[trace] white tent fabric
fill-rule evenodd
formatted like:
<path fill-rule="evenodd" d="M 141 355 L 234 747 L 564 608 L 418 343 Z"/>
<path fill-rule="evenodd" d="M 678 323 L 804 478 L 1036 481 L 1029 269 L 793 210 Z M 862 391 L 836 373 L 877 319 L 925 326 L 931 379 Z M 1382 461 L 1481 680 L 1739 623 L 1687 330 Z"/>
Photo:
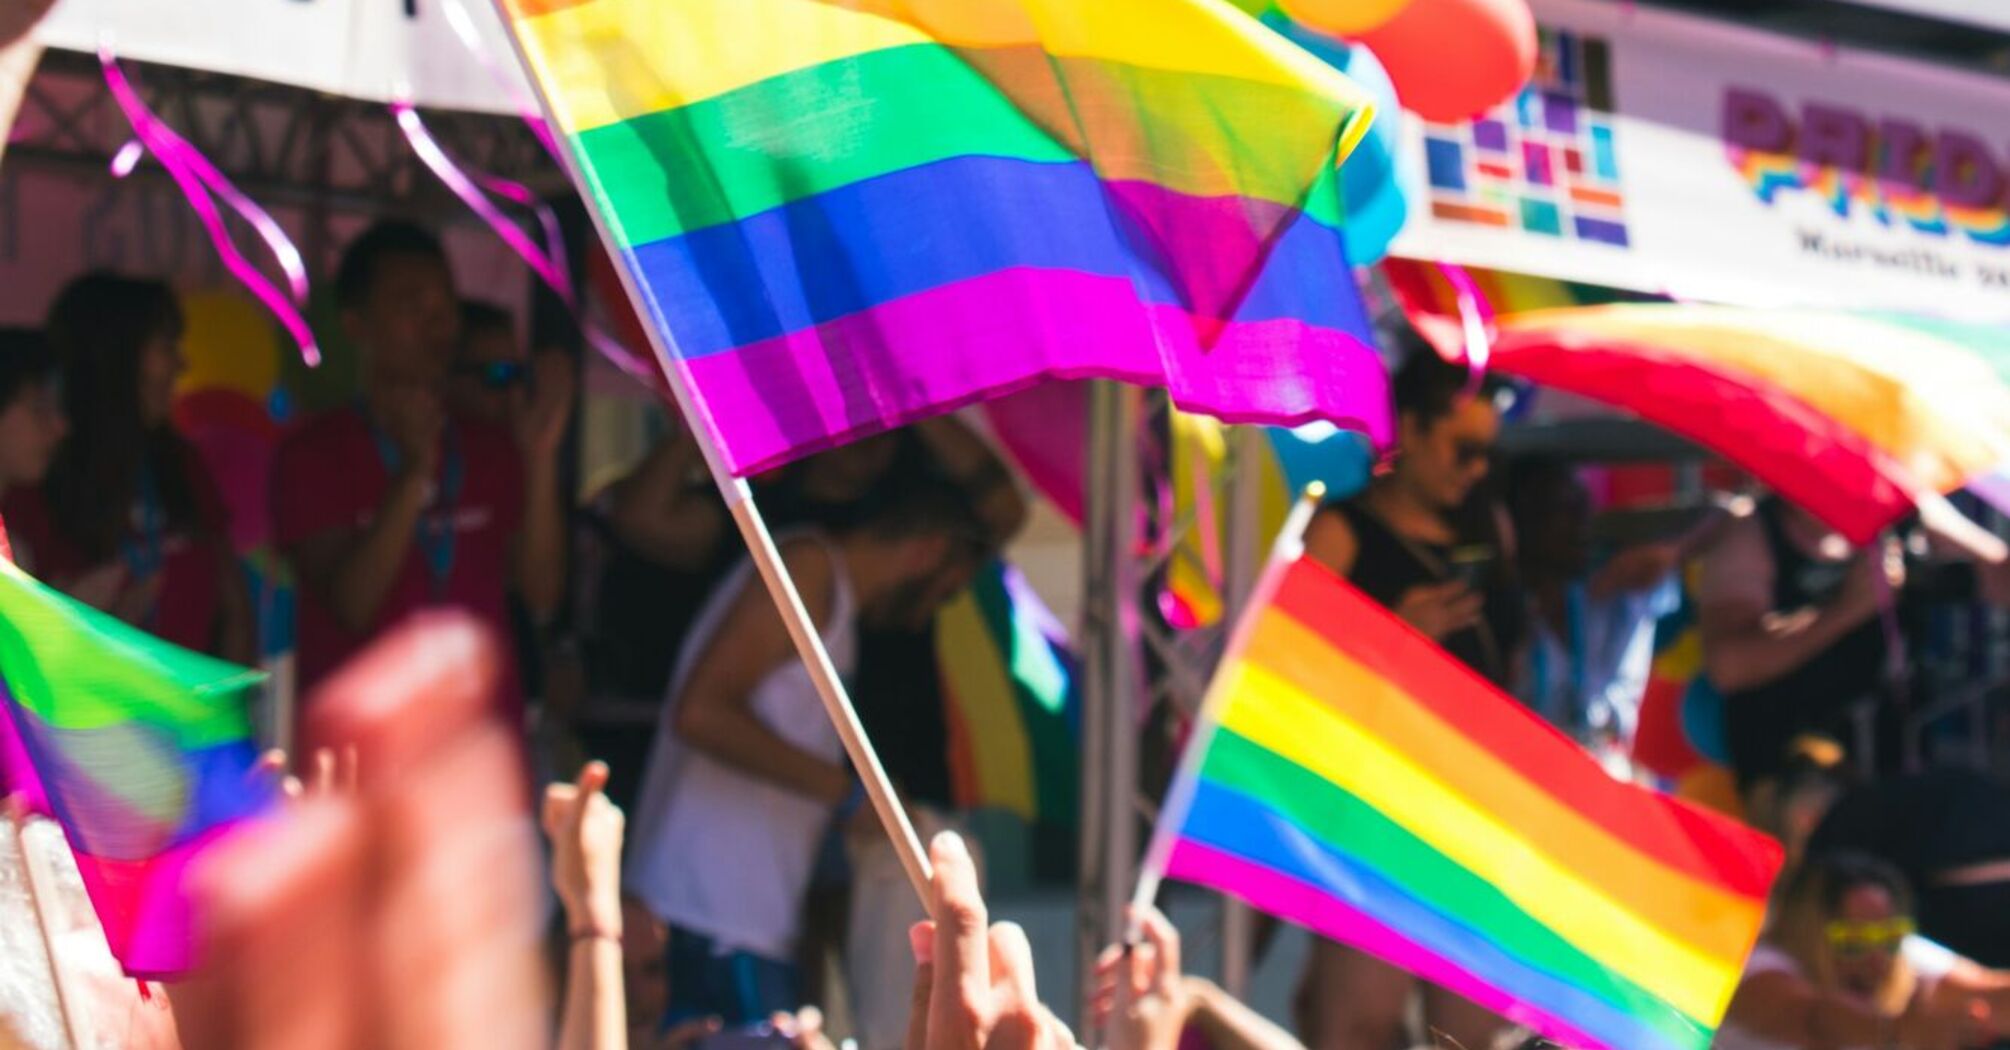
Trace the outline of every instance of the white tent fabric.
<path fill-rule="evenodd" d="M 423 107 L 514 114 L 516 97 L 530 98 L 498 85 L 495 74 L 458 37 L 451 20 L 458 8 L 497 70 L 525 92 L 520 69 L 491 0 L 62 0 L 36 34 L 47 47 L 91 52 L 107 41 L 121 57 L 249 77 L 374 101 L 403 97 Z"/>

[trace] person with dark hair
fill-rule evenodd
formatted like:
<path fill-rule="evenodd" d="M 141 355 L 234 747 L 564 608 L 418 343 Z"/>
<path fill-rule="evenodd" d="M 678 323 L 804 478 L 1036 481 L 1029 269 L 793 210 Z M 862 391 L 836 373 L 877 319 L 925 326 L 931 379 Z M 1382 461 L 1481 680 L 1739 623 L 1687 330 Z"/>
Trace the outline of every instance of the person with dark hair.
<path fill-rule="evenodd" d="M 1393 380 L 1398 427 L 1397 459 L 1358 498 L 1322 508 L 1307 531 L 1305 553 L 1341 575 L 1479 673 L 1505 688 L 1509 681 L 1518 598 L 1506 575 L 1493 507 L 1471 507 L 1477 487 L 1487 476 L 1501 419 L 1488 389 L 1472 390 L 1466 366 L 1448 362 L 1406 330 L 1407 356 Z M 1302 1034 L 1315 1050 L 1385 1050 L 1401 1041 L 1411 994 L 1420 990 L 1418 980 L 1400 969 L 1335 942 L 1318 939 L 1300 991 Z M 1503 1022 L 1467 1000 L 1434 987 L 1422 987 L 1427 1024 L 1467 1046 L 1488 1046 Z"/>
<path fill-rule="evenodd" d="M 1489 507 L 1474 515 L 1469 501 L 1488 474 L 1500 423 L 1491 388 L 1468 391 L 1468 370 L 1420 344 L 1412 345 L 1393 382 L 1399 426 L 1396 459 L 1358 498 L 1324 507 L 1307 530 L 1306 553 L 1343 576 L 1480 673 L 1502 686 L 1508 685 L 1511 640 L 1499 637 L 1500 614 L 1489 607 L 1509 602 L 1497 520 Z"/>
<path fill-rule="evenodd" d="M 42 488 L 13 494 L 6 515 L 24 559 L 50 585 L 186 648 L 245 664 L 255 659 L 256 642 L 248 588 L 228 540 L 227 511 L 196 450 L 175 430 L 170 415 L 175 384 L 184 366 L 180 346 L 184 318 L 172 290 L 163 283 L 100 272 L 76 279 L 57 296 L 45 329 L 62 376 L 62 399 L 72 430 L 56 455 Z"/>
<path fill-rule="evenodd" d="M 1833 804 L 1820 814 L 1807 843 L 1810 850 L 1852 850 L 1875 856 L 1896 866 L 1918 891 L 1921 932 L 1985 966 L 2010 968 L 2010 819 L 2010 784 L 1998 776 L 1975 770 L 1950 768 L 1881 779 L 1853 786 L 1840 781 L 1828 792 Z"/>
<path fill-rule="evenodd" d="M 40 485 L 68 428 L 60 403 L 53 354 L 39 331 L 20 328 L 0 328 L 0 501 L 11 487 Z M 0 553 L 4 553 L 4 533 L 0 533 Z"/>
<path fill-rule="evenodd" d="M 272 490 L 275 537 L 300 580 L 298 670 L 305 691 L 376 636 L 423 607 L 459 606 L 472 612 L 505 637 L 510 633 L 509 596 L 512 585 L 534 617 L 553 612 L 563 591 L 565 560 L 558 454 L 570 417 L 574 386 L 569 368 L 540 369 L 528 398 L 517 402 L 504 420 L 472 418 L 447 406 L 443 389 L 460 346 L 462 309 L 445 253 L 436 238 L 419 227 L 389 222 L 372 227 L 348 246 L 335 279 L 342 326 L 362 356 L 363 397 L 306 421 L 286 437 L 276 457 Z M 503 714 L 514 727 L 523 724 L 523 681 L 514 671 L 504 677 Z"/>
<path fill-rule="evenodd" d="M 1818 852 L 1787 876 L 1759 945 L 1754 950 L 1713 1045 L 1720 1050 L 1790 1050 L 1837 1046 L 1904 1047 L 1908 1050 L 1947 1050 L 1988 1044 L 1990 1007 L 2006 995 L 2003 975 L 1984 970 L 1916 934 L 1910 888 L 1896 869 L 1862 854 Z"/>
<path fill-rule="evenodd" d="M 626 876 L 627 889 L 670 927 L 671 1022 L 716 1015 L 730 1025 L 757 1022 L 800 1003 L 801 974 L 794 960 L 804 903 L 820 847 L 831 824 L 873 820 L 841 742 L 772 602 L 745 561 L 720 582 L 683 642 L 643 782 Z M 810 527 L 779 537 L 779 550 L 839 674 L 856 671 L 858 634 L 868 627 L 915 623 L 963 587 L 991 548 L 987 531 L 963 491 L 940 484 L 910 486 L 852 527 L 836 529 Z"/>

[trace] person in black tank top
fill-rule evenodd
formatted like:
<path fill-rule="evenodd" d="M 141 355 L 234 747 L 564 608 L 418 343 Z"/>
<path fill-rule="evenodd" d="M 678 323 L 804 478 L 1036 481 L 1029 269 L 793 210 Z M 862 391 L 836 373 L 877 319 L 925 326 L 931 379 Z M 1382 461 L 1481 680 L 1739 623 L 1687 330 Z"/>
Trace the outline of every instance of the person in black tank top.
<path fill-rule="evenodd" d="M 1520 605 L 1498 584 L 1507 560 L 1496 541 L 1491 510 L 1482 501 L 1473 515 L 1475 490 L 1486 477 L 1500 422 L 1491 396 L 1469 394 L 1466 366 L 1447 363 L 1412 333 L 1404 333 L 1408 357 L 1394 378 L 1399 446 L 1395 464 L 1356 499 L 1322 508 L 1306 534 L 1306 553 L 1340 574 L 1482 674 L 1505 686 L 1512 643 L 1489 619 L 1489 606 L 1504 612 Z M 1427 1028 L 1445 1035 L 1448 1046 L 1489 1047 L 1506 1022 L 1488 1011 L 1352 948 L 1321 939 L 1316 942 L 1299 994 L 1299 1027 L 1308 1046 L 1359 1048 L 1404 1045 L 1410 994 L 1422 993 Z M 1506 600 L 1488 602 L 1489 593 L 1503 594 Z"/>
<path fill-rule="evenodd" d="M 1862 701 L 1879 696 L 1887 687 L 1887 644 L 1877 613 L 1876 589 L 1867 555 L 1850 549 L 1804 513 L 1775 498 L 1766 500 L 1750 520 L 1739 523 L 1705 559 L 1699 597 L 1706 674 L 1725 695 L 1727 745 L 1741 792 L 1775 778 L 1786 764 L 1789 745 L 1798 734 L 1820 734 L 1846 744 L 1853 740 L 1852 713 Z"/>
<path fill-rule="evenodd" d="M 1473 498 L 1487 475 L 1500 422 L 1490 396 L 1468 394 L 1465 366 L 1449 364 L 1428 348 L 1413 352 L 1395 378 L 1400 444 L 1394 465 L 1357 498 L 1323 508 L 1307 534 L 1307 552 L 1347 578 L 1371 598 L 1394 611 L 1463 662 L 1497 684 L 1506 686 L 1517 618 L 1491 502 Z"/>

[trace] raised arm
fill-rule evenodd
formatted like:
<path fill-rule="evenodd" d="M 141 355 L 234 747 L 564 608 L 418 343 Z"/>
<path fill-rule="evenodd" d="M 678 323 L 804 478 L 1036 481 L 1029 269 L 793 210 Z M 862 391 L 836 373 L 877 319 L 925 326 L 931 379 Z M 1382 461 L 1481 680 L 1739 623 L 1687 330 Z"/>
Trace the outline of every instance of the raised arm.
<path fill-rule="evenodd" d="M 694 436 L 687 428 L 659 442 L 638 467 L 613 487 L 609 512 L 611 524 L 622 541 L 661 565 L 686 572 L 701 569 L 729 525 L 711 485 L 693 486 L 686 482 L 702 460 Z"/>
<path fill-rule="evenodd" d="M 628 1040 L 621 944 L 623 918 L 619 890 L 620 860 L 625 824 L 622 812 L 602 795 L 609 773 L 605 764 L 593 761 L 582 770 L 576 784 L 555 784 L 547 789 L 542 816 L 543 827 L 552 844 L 551 880 L 565 911 L 570 942 L 558 1048 L 562 1050 L 625 1050 Z"/>
<path fill-rule="evenodd" d="M 1836 600 L 1821 608 L 1797 611 L 1773 609 L 1775 567 L 1756 518 L 1734 522 L 1704 560 L 1698 592 L 1699 616 L 1706 673 L 1719 689 L 1735 692 L 1760 686 L 1784 676 L 1833 645 L 1874 616 L 1876 608 L 1871 558 L 1865 557 L 1852 571 L 1850 580 Z"/>

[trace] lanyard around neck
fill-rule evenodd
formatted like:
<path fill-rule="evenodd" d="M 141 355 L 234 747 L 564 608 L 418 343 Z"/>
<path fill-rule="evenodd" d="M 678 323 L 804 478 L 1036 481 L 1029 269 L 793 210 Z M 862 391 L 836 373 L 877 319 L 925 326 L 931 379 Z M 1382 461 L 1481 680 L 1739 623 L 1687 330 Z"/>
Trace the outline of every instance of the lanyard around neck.
<path fill-rule="evenodd" d="M 120 546 L 120 555 L 126 567 L 129 585 L 144 581 L 163 569 L 165 557 L 166 516 L 157 478 L 150 463 L 143 460 L 135 479 L 136 491 L 131 523 L 131 534 Z M 158 626 L 160 598 L 157 589 L 138 625 L 151 630 Z"/>
<path fill-rule="evenodd" d="M 443 446 L 440 475 L 432 496 L 416 527 L 416 539 L 427 566 L 433 601 L 446 597 L 457 555 L 457 536 L 454 515 L 464 485 L 465 467 L 454 427 L 449 423 L 442 435 Z M 393 440 L 372 420 L 370 426 L 380 459 L 388 477 L 395 476 L 402 464 L 402 453 Z"/>

